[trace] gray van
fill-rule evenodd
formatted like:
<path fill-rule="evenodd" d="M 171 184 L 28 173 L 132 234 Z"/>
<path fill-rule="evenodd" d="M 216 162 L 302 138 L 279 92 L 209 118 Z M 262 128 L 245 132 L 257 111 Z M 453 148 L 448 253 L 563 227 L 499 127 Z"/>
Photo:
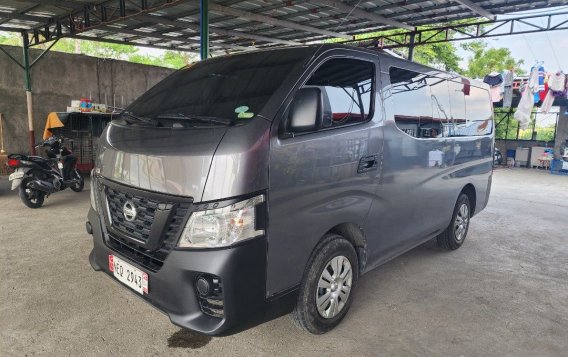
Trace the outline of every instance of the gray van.
<path fill-rule="evenodd" d="M 208 59 L 175 72 L 137 99 L 103 132 L 91 183 L 91 205 L 86 230 L 93 235 L 94 247 L 89 258 L 92 267 L 114 278 L 164 313 L 177 325 L 209 335 L 228 335 L 288 313 L 298 326 L 314 334 L 325 333 L 340 323 L 351 305 L 358 279 L 366 272 L 433 238 L 445 249 L 459 249 L 466 237 L 471 217 L 486 207 L 491 187 L 494 138 L 492 106 L 487 85 L 374 51 L 334 45 L 274 49 Z"/>

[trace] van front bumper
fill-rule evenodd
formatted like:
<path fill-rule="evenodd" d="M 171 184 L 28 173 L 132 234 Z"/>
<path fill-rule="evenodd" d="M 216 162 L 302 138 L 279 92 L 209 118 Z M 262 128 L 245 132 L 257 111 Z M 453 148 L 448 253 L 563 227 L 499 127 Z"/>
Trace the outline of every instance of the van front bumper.
<path fill-rule="evenodd" d="M 169 316 L 171 322 L 179 326 L 209 335 L 227 335 L 235 333 L 291 311 L 297 298 L 297 290 L 269 300 L 265 298 L 266 264 L 267 245 L 265 237 L 256 238 L 234 247 L 224 249 L 198 250 L 189 250 L 173 249 L 160 269 L 155 272 L 149 271 L 132 261 L 107 247 L 103 238 L 104 231 L 98 214 L 91 208 L 88 215 L 88 223 L 92 232 L 94 246 L 89 257 L 90 264 L 96 271 L 102 271 L 121 284 L 109 269 L 108 255 L 115 255 L 135 266 L 148 274 L 148 294 L 141 295 L 125 286 L 129 290 Z M 214 276 L 220 278 L 222 286 L 223 308 L 222 317 L 211 316 L 203 312 L 196 288 L 196 281 L 201 276 Z"/>

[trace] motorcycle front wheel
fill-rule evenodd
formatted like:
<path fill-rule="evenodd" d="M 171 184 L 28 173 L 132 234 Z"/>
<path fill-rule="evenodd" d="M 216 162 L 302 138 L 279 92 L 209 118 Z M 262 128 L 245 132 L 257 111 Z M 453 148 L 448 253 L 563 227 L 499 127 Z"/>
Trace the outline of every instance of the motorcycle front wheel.
<path fill-rule="evenodd" d="M 83 190 L 84 186 L 84 179 L 82 175 L 75 169 L 74 172 L 75 179 L 79 180 L 79 182 L 72 185 L 69 187 L 75 192 L 80 192 Z"/>
<path fill-rule="evenodd" d="M 45 196 L 43 192 L 35 190 L 29 187 L 28 187 L 33 180 L 33 177 L 27 177 L 22 180 L 19 189 L 19 195 L 22 201 L 27 207 L 32 208 L 39 208 L 43 205 Z"/>

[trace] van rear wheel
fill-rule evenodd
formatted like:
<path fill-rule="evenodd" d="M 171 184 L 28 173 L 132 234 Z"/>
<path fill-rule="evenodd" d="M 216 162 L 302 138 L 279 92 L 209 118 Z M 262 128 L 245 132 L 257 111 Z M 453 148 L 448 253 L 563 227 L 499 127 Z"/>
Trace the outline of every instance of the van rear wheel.
<path fill-rule="evenodd" d="M 322 334 L 329 331 L 338 325 L 346 315 L 353 300 L 353 291 L 358 279 L 358 264 L 357 255 L 352 244 L 341 236 L 329 233 L 317 247 L 308 264 L 301 286 L 297 305 L 291 315 L 292 321 L 301 329 L 313 334 Z"/>
<path fill-rule="evenodd" d="M 437 237 L 437 242 L 440 247 L 449 250 L 456 250 L 462 245 L 467 235 L 471 216 L 471 207 L 469 199 L 467 195 L 462 193 L 459 197 L 454 209 L 454 211 L 451 222 L 447 229 Z"/>

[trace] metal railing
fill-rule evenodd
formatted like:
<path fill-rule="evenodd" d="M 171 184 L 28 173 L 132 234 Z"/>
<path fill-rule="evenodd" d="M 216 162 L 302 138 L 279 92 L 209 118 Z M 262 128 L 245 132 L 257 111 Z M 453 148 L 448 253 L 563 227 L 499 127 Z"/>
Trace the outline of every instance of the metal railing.
<path fill-rule="evenodd" d="M 538 118 L 538 115 L 542 116 L 543 114 L 534 109 L 531 115 L 531 120 L 528 129 L 521 129 L 518 122 L 514 117 L 514 108 L 507 109 L 501 108 L 496 108 L 494 112 L 495 114 L 495 123 L 496 139 L 503 140 L 540 141 L 549 142 L 554 142 L 556 137 L 556 133 L 559 116 L 559 113 L 548 113 L 544 121 L 542 118 Z M 542 125 L 545 121 L 550 122 L 554 121 L 554 124 Z"/>

